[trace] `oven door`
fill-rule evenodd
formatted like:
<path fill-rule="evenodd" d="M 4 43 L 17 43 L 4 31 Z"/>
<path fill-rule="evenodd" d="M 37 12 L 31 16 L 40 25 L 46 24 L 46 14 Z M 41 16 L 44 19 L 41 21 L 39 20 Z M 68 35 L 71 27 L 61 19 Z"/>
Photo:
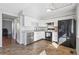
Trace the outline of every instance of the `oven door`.
<path fill-rule="evenodd" d="M 51 37 L 51 33 L 47 32 L 46 35 L 46 37 Z"/>
<path fill-rule="evenodd" d="M 52 41 L 52 32 L 45 32 L 45 36 L 46 40 L 51 41 Z"/>

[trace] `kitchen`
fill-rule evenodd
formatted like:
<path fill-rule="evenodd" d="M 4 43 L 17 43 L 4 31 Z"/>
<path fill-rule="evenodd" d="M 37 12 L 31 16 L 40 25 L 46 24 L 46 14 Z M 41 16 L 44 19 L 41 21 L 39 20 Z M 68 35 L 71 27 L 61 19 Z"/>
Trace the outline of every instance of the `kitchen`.
<path fill-rule="evenodd" d="M 58 38 L 59 37 L 58 32 L 59 34 L 59 27 L 58 29 L 59 25 L 59 21 L 61 20 L 52 21 L 48 21 L 44 22 L 42 20 L 40 21 L 31 17 L 25 16 L 22 14 L 19 16 L 20 21 L 19 19 L 19 23 L 17 20 L 18 23 L 16 24 L 18 24 L 17 29 L 17 34 L 19 33 L 19 35 L 17 35 L 17 42 L 17 43 L 25 45 L 27 45 L 41 40 L 45 40 L 50 41 L 53 45 L 58 46 L 64 43 L 67 39 L 67 37 L 63 38 L 64 37 Z M 72 44 L 72 40 L 70 44 L 69 42 L 68 45 L 70 48 L 72 45 L 72 49 L 74 47 L 75 49 L 75 40 Z M 69 19 L 71 20 L 74 18 Z M 67 20 L 70 18 L 66 19 Z M 72 27 L 71 24 L 70 26 Z M 63 29 L 62 31 L 64 31 Z"/>
<path fill-rule="evenodd" d="M 20 16 L 25 18 L 22 19 L 26 19 L 25 20 L 21 22 L 23 27 L 22 27 L 20 31 L 22 32 L 19 34 L 23 36 L 19 36 L 22 38 L 20 40 L 18 36 L 20 35 L 17 35 L 17 41 L 19 44 L 23 44 L 26 45 L 43 39 L 45 40 L 49 40 L 47 41 L 54 42 L 52 41 L 57 42 L 57 28 L 55 25 L 56 29 L 54 31 L 54 24 L 51 24 L 55 22 L 45 23 L 41 23 L 37 21 L 38 20 L 25 16 Z M 32 21 L 30 20 L 32 19 Z M 17 28 L 19 28 L 18 26 Z M 20 19 L 21 19 L 21 18 L 20 17 Z M 22 24 L 22 22 L 23 22 L 23 23 Z M 56 25 L 57 25 L 57 24 L 56 23 Z M 52 29 L 53 29 L 53 30 L 52 31 Z M 17 32 L 18 32 L 18 31 L 17 30 Z"/>
<path fill-rule="evenodd" d="M 75 9 L 75 5 L 76 4 L 53 4 L 57 6 L 56 8 L 58 9 L 54 10 L 51 10 L 50 6 L 54 7 L 53 5 L 49 3 L 50 4 L 39 3 L 41 4 L 17 4 L 17 5 L 15 4 L 1 4 L 1 6 L 4 5 L 3 6 L 5 5 L 6 7 L 12 5 L 16 6 L 15 10 L 13 7 L 13 11 L 16 12 L 17 9 L 17 14 L 15 19 L 14 17 L 14 29 L 12 35 L 13 33 L 13 38 L 12 38 L 14 43 L 8 44 L 11 45 L 7 47 L 11 47 L 10 46 L 14 48 L 16 48 L 14 47 L 18 48 L 22 46 L 23 48 L 25 48 L 23 47 L 28 48 L 27 44 L 28 46 L 29 44 L 29 49 L 30 47 L 31 45 L 31 50 L 35 53 L 37 52 L 35 51 L 37 48 L 37 51 L 39 46 L 40 52 L 42 51 L 41 48 L 44 47 L 43 50 L 47 49 L 47 50 L 51 50 L 49 49 L 53 50 L 51 51 L 53 53 L 54 52 L 53 49 L 55 46 L 55 50 L 57 49 L 59 50 L 58 48 L 61 48 L 60 51 L 56 53 L 62 52 L 63 54 L 63 50 L 62 50 L 65 47 L 73 48 L 75 51 L 76 47 L 76 22 L 75 15 L 76 17 L 75 13 L 77 12 L 73 12 Z M 20 7 L 22 9 L 19 9 L 18 5 L 19 7 L 19 5 L 23 5 Z M 62 49 L 61 47 L 61 45 L 64 47 Z M 33 54 L 29 52 L 27 52 L 29 53 L 25 52 L 28 54 L 28 53 Z M 33 45 L 33 44 L 37 44 L 34 46 Z M 25 49 L 26 52 L 28 49 Z M 70 54 L 70 50 L 66 50 L 69 51 Z M 25 6 L 24 8 L 21 7 Z M 10 9 L 12 10 L 11 6 Z M 15 55 L 17 52 L 16 50 Z M 63 42 L 65 44 L 62 44 Z M 49 48 L 50 45 L 50 49 L 47 48 Z M 63 5 L 64 5 L 64 9 L 63 6 Z M 37 45 L 38 43 L 38 46 L 36 46 Z M 29 6 L 31 7 L 28 7 Z M 4 8 L 5 10 L 5 7 Z"/>

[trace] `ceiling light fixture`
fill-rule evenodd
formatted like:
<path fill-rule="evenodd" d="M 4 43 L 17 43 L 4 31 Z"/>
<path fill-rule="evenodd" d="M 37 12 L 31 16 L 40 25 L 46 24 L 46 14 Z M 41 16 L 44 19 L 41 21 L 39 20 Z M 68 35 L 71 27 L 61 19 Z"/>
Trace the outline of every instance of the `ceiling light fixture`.
<path fill-rule="evenodd" d="M 55 7 L 53 3 L 50 5 L 49 4 L 49 8 L 45 11 L 49 12 L 53 12 L 51 11 L 55 9 Z"/>
<path fill-rule="evenodd" d="M 50 9 L 45 10 L 48 12 L 49 12 L 53 11 Z"/>

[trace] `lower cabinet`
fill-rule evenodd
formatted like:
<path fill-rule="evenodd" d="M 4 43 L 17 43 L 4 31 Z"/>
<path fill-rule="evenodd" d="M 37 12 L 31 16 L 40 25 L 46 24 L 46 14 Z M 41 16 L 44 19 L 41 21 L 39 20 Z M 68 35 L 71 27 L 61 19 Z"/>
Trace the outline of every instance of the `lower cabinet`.
<path fill-rule="evenodd" d="M 39 32 L 34 32 L 34 41 L 41 40 L 41 39 L 45 39 L 45 32 L 43 31 L 37 31 Z"/>
<path fill-rule="evenodd" d="M 33 42 L 34 40 L 34 32 L 30 32 L 32 33 L 27 33 L 27 44 L 29 44 Z"/>
<path fill-rule="evenodd" d="M 23 32 L 23 34 L 22 39 L 23 37 L 22 41 L 23 43 L 22 44 L 26 45 L 39 40 L 44 39 L 45 39 L 45 32 L 43 31 L 40 31 L 36 32 Z"/>
<path fill-rule="evenodd" d="M 34 32 L 23 32 L 22 35 L 23 33 L 22 40 L 22 44 L 26 45 L 32 43 L 34 40 Z"/>
<path fill-rule="evenodd" d="M 52 42 L 58 42 L 58 33 L 53 31 L 52 36 Z"/>

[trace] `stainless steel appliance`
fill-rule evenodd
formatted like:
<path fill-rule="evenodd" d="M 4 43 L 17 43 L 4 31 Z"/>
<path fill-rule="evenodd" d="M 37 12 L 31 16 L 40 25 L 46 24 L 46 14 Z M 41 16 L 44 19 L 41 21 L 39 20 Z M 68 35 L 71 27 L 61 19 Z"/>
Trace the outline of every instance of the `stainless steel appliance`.
<path fill-rule="evenodd" d="M 52 32 L 45 32 L 45 36 L 46 40 L 53 42 L 52 41 Z"/>

